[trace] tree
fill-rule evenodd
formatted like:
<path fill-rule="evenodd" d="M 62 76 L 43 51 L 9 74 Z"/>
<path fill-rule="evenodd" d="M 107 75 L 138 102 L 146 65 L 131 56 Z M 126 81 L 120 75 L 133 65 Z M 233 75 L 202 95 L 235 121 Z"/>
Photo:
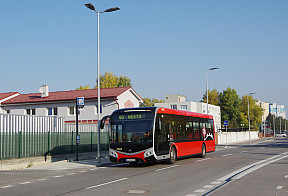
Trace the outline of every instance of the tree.
<path fill-rule="evenodd" d="M 112 72 L 105 72 L 105 74 L 103 75 L 100 74 L 100 88 L 106 88 L 123 87 L 132 87 L 131 79 L 127 76 L 120 75 L 119 77 L 117 76 Z M 78 88 L 75 89 L 78 90 L 90 89 L 89 85 L 85 86 L 86 87 L 81 86 Z M 97 79 L 94 89 L 97 89 L 98 85 L 97 83 L 98 81 Z"/>
<path fill-rule="evenodd" d="M 107 72 L 103 75 L 104 76 L 100 75 L 100 88 L 109 88 L 118 87 L 118 77 L 112 72 Z M 95 88 L 96 88 L 99 86 L 97 85 L 96 86 Z M 96 85 L 98 83 L 96 81 Z"/>
<path fill-rule="evenodd" d="M 118 85 L 116 86 L 120 87 L 123 87 L 132 86 L 131 79 L 130 78 L 126 76 L 120 75 L 118 78 Z"/>
<path fill-rule="evenodd" d="M 214 89 L 211 91 L 208 90 L 208 100 L 209 98 L 208 103 L 210 104 L 219 106 L 217 105 L 219 105 L 220 93 L 215 89 Z M 204 95 L 203 93 L 203 96 L 201 102 L 207 103 L 207 93 L 206 91 Z"/>
<path fill-rule="evenodd" d="M 237 124 L 239 124 L 240 114 L 239 105 L 240 107 L 240 99 L 238 94 L 237 96 L 236 90 L 229 87 L 228 86 L 227 90 L 223 90 L 222 94 L 221 92 L 220 95 L 219 104 L 221 108 L 221 119 L 222 123 L 224 120 L 232 121 L 234 118 L 237 122 Z M 235 126 L 234 128 L 236 128 Z"/>
<path fill-rule="evenodd" d="M 155 98 L 152 99 L 152 100 L 149 98 L 143 98 L 143 102 L 144 101 L 140 106 L 141 107 L 153 107 L 154 105 L 154 103 L 164 103 L 164 100 L 159 100 Z"/>
<path fill-rule="evenodd" d="M 88 85 L 84 86 L 80 86 L 79 88 L 76 88 L 76 90 L 83 90 L 90 89 L 90 86 Z"/>
<path fill-rule="evenodd" d="M 262 122 L 263 109 L 258 105 L 256 104 L 256 100 L 251 96 L 250 96 L 246 95 L 241 98 L 240 109 L 241 114 L 240 123 L 247 127 L 249 126 L 248 115 L 248 101 L 249 99 L 249 110 L 250 122 L 250 126 L 255 129 L 258 130 L 258 129 Z M 246 97 L 248 96 L 248 98 Z"/>

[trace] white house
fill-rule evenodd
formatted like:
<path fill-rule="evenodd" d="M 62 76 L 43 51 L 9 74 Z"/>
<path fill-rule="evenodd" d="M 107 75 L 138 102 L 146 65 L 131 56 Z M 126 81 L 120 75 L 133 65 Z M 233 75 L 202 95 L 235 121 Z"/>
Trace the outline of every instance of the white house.
<path fill-rule="evenodd" d="M 76 109 L 75 111 L 77 97 L 84 97 L 85 103 L 85 107 L 80 110 L 79 121 L 83 123 L 96 123 L 98 118 L 97 103 L 97 89 L 77 90 L 66 91 L 48 92 L 48 85 L 43 85 L 40 91 L 42 93 L 23 94 L 19 94 L 12 98 L 3 101 L 0 106 L 2 113 L 43 116 L 56 115 L 56 116 L 65 117 L 65 122 L 75 122 L 75 117 Z M 101 100 L 100 111 L 100 117 L 111 114 L 114 110 L 124 108 L 139 107 L 139 104 L 143 102 L 142 98 L 130 87 L 121 87 L 117 88 L 112 88 L 100 89 Z"/>
<path fill-rule="evenodd" d="M 207 114 L 207 104 L 202 102 L 191 102 L 193 101 L 188 102 L 186 101 L 186 97 L 182 95 L 166 95 L 165 98 L 165 103 L 155 103 L 155 106 L 158 107 L 162 107 L 181 110 L 187 111 L 200 113 Z M 208 104 L 208 110 L 209 110 L 208 114 L 212 115 L 214 119 L 215 128 L 216 131 L 221 128 L 221 115 L 220 106 L 216 106 L 214 105 Z"/>

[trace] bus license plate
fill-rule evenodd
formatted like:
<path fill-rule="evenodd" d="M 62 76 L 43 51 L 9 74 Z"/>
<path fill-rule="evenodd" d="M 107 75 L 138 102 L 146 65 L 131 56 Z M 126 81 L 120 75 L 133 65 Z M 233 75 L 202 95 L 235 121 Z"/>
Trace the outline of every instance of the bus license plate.
<path fill-rule="evenodd" d="M 126 162 L 136 162 L 136 159 L 126 159 Z"/>

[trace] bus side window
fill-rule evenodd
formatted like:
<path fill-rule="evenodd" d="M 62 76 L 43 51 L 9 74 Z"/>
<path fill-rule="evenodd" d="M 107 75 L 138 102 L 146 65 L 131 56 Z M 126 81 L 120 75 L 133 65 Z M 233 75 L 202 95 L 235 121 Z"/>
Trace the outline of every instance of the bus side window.
<path fill-rule="evenodd" d="M 193 122 L 193 126 L 194 140 L 198 141 L 199 140 L 200 140 L 199 123 L 200 122 Z"/>

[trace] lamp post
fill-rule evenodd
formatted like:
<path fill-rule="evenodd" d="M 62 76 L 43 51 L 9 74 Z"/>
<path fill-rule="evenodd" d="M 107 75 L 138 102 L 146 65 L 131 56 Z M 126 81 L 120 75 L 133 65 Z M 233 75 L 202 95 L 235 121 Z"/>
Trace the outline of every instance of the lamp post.
<path fill-rule="evenodd" d="M 216 70 L 220 68 L 214 67 L 212 68 L 206 69 L 206 87 L 207 101 L 207 115 L 209 113 L 208 110 L 208 103 L 209 105 L 208 100 L 208 93 L 209 95 L 208 90 L 208 71 Z"/>
<path fill-rule="evenodd" d="M 97 95 L 98 103 L 97 109 L 98 115 L 98 137 L 97 154 L 97 158 L 99 163 L 100 161 L 100 125 L 100 106 L 101 108 L 100 101 L 100 66 L 99 49 L 99 21 L 100 13 L 111 12 L 116 11 L 121 9 L 117 7 L 106 9 L 105 11 L 101 12 L 97 11 L 94 6 L 90 3 L 84 5 L 91 10 L 96 12 L 97 14 L 97 85 L 98 91 Z"/>
<path fill-rule="evenodd" d="M 249 100 L 248 95 L 250 95 L 250 96 L 256 93 L 250 93 L 248 94 L 247 95 L 248 109 L 248 117 L 249 131 L 249 144 L 251 144 L 251 140 L 250 131 L 250 119 L 249 106 Z"/>

